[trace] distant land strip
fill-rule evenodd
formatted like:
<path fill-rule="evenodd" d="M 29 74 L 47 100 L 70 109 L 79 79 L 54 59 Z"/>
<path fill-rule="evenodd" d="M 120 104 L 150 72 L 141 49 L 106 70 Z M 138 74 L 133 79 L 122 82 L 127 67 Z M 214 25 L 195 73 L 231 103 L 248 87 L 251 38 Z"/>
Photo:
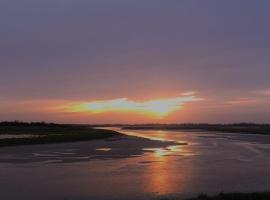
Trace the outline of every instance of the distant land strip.
<path fill-rule="evenodd" d="M 150 124 L 136 125 L 132 125 L 122 126 L 123 129 L 138 130 L 194 130 L 202 130 L 209 131 L 222 132 L 235 133 L 256 134 L 270 135 L 270 124 L 263 124 L 243 123 L 239 123 L 237 124 Z"/>

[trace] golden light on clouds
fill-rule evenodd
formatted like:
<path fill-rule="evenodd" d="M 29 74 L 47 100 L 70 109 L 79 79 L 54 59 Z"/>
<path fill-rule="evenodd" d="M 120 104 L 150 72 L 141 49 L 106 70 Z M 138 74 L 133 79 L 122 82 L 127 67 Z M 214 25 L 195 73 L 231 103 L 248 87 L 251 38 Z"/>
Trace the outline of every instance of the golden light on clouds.
<path fill-rule="evenodd" d="M 108 100 L 95 101 L 76 103 L 70 104 L 64 109 L 68 112 L 73 112 L 84 113 L 86 112 L 94 114 L 96 113 L 117 112 L 127 112 L 140 113 L 152 115 L 158 117 L 164 117 L 175 111 L 182 109 L 185 104 L 189 102 L 199 101 L 203 99 L 197 97 L 193 95 L 189 96 L 186 95 L 178 97 L 163 99 L 158 99 L 143 101 L 134 101 L 127 98 L 123 98 Z"/>

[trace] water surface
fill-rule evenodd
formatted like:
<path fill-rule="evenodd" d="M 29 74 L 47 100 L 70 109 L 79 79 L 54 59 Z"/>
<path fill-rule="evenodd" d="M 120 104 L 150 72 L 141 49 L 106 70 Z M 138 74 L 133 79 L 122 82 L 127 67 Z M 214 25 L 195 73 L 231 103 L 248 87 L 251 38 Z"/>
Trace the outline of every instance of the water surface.
<path fill-rule="evenodd" d="M 72 149 L 62 151 L 55 145 L 36 145 L 20 154 L 15 151 L 13 147 L 0 150 L 0 155 L 7 157 L 13 155 L 12 159 L 2 159 L 0 167 L 0 194 L 3 199 L 21 199 L 79 200 L 92 199 L 99 200 L 150 199 L 162 196 L 172 196 L 187 197 L 203 193 L 233 192 L 238 191 L 242 192 L 270 190 L 270 137 L 261 135 L 232 134 L 228 133 L 224 134 L 201 131 L 194 132 L 186 131 L 158 131 L 140 130 L 132 131 L 120 130 L 129 135 L 138 136 L 161 141 L 175 141 L 180 144 L 160 145 L 149 143 L 140 146 L 141 141 L 130 142 L 126 140 L 82 143 L 84 147 L 83 156 Z M 39 159 L 29 159 L 22 162 L 14 162 L 15 157 L 23 157 L 32 150 L 39 151 L 52 151 L 40 157 L 35 151 L 31 153 Z M 70 162 L 56 162 L 60 159 L 71 158 Z M 85 151 L 85 148 L 91 148 L 91 151 Z M 87 157 L 76 160 L 76 157 Z M 54 158 L 53 153 L 58 153 Z M 47 158 L 46 162 L 41 158 Z"/>

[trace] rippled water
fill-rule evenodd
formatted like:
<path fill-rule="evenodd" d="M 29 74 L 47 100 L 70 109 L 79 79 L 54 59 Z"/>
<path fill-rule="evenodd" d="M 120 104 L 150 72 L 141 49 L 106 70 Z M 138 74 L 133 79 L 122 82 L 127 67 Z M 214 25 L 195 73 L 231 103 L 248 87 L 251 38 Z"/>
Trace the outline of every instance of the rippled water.
<path fill-rule="evenodd" d="M 0 163 L 0 194 L 2 199 L 25 199 L 76 200 L 92 199 L 96 200 L 135 199 L 149 199 L 162 196 L 171 196 L 188 197 L 202 193 L 211 193 L 241 191 L 241 192 L 270 190 L 270 137 L 259 135 L 233 134 L 218 134 L 201 131 L 194 132 L 182 131 L 120 131 L 128 134 L 163 141 L 175 141 L 182 145 L 172 145 L 160 148 L 143 148 L 144 153 L 131 156 L 113 157 L 109 159 L 103 157 L 83 162 L 55 163 L 42 162 L 6 163 Z M 96 148 L 96 151 L 106 154 L 118 150 L 119 145 Z M 117 142 L 125 146 L 126 140 Z"/>

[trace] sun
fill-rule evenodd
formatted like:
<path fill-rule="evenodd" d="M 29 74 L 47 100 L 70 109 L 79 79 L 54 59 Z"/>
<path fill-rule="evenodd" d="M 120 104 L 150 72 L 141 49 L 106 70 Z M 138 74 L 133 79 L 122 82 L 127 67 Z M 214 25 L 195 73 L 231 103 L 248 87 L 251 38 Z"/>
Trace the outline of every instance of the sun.
<path fill-rule="evenodd" d="M 169 115 L 170 113 L 180 109 L 182 105 L 177 102 L 172 102 L 169 100 L 152 100 L 154 101 L 149 101 L 144 103 L 143 106 L 143 110 L 151 114 L 153 114 L 159 117 L 163 117 Z"/>

